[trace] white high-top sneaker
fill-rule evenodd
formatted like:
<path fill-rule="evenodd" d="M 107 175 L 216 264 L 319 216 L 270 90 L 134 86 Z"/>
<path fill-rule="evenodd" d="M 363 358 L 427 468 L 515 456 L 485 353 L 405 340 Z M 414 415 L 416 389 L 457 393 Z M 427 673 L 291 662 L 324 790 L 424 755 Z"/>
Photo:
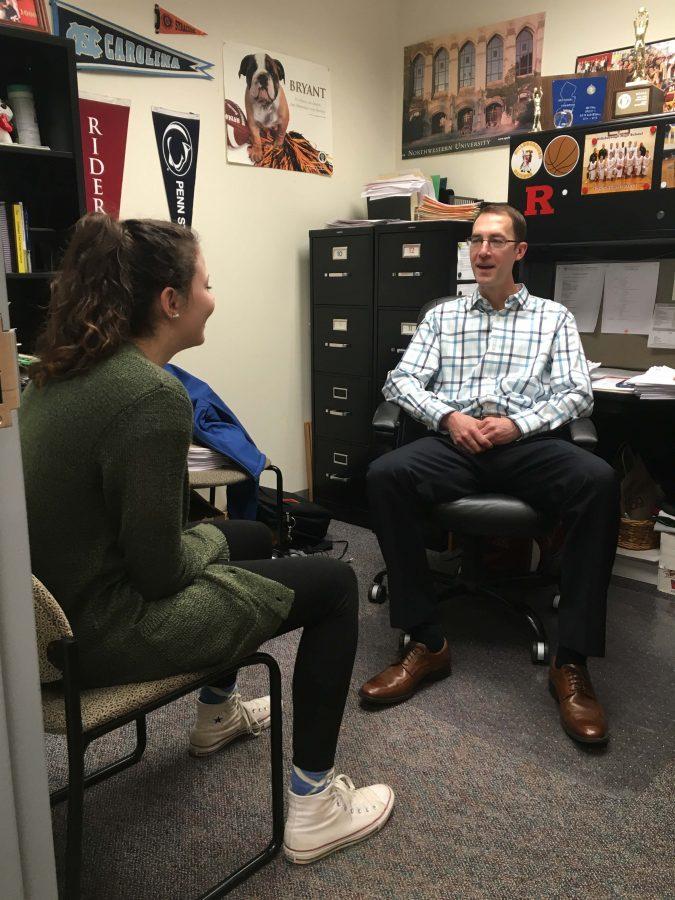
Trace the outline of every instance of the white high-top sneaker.
<path fill-rule="evenodd" d="M 221 703 L 210 704 L 197 701 L 197 721 L 190 734 L 189 745 L 189 753 L 194 756 L 206 756 L 212 754 L 238 737 L 247 734 L 257 736 L 270 725 L 270 700 L 268 696 L 249 701 L 242 701 L 239 691 L 235 691 Z"/>
<path fill-rule="evenodd" d="M 394 792 L 388 785 L 378 784 L 356 789 L 351 779 L 344 775 L 337 775 L 326 789 L 317 794 L 300 796 L 289 790 L 289 804 L 284 837 L 284 853 L 288 860 L 300 864 L 307 864 L 326 856 L 339 849 L 360 842 L 383 827 L 391 814 L 394 802 Z"/>

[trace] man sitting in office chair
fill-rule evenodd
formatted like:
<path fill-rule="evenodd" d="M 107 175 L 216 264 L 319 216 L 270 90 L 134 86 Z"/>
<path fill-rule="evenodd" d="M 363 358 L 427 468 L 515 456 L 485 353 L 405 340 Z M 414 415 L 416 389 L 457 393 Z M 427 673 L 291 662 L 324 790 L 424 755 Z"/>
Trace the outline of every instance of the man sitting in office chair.
<path fill-rule="evenodd" d="M 567 530 L 562 560 L 558 650 L 550 668 L 549 684 L 560 708 L 561 723 L 569 736 L 584 743 L 604 743 L 609 736 L 603 710 L 595 696 L 586 665 L 587 657 L 604 655 L 606 594 L 615 554 L 619 517 L 619 490 L 615 472 L 606 462 L 568 441 L 567 422 L 591 414 L 593 400 L 589 372 L 573 316 L 560 304 L 530 295 L 525 285 L 513 283 L 513 265 L 526 254 L 526 222 L 521 213 L 504 203 L 484 204 L 475 222 L 470 240 L 471 262 L 477 286 L 472 296 L 448 300 L 428 311 L 397 367 L 388 376 L 382 394 L 435 432 L 377 458 L 368 471 L 368 495 L 374 526 L 387 567 L 391 625 L 409 632 L 412 638 L 401 659 L 364 684 L 359 693 L 367 703 L 392 704 L 411 698 L 422 682 L 451 674 L 450 651 L 437 617 L 437 605 L 426 557 L 422 525 L 428 505 L 486 491 L 507 492 L 542 510 L 556 512 Z"/>

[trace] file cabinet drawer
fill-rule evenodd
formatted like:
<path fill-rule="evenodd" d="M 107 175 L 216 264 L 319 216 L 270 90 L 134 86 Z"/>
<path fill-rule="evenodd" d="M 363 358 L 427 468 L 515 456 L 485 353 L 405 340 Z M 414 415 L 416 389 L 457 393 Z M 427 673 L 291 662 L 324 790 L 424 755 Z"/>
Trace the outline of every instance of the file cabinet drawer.
<path fill-rule="evenodd" d="M 357 506 L 365 509 L 365 478 L 369 457 L 368 446 L 341 441 L 337 439 L 318 438 L 315 445 L 314 485 L 316 494 L 328 502 L 343 506 Z"/>
<path fill-rule="evenodd" d="M 326 374 L 316 374 L 314 385 L 314 427 L 318 435 L 338 438 L 345 441 L 368 442 L 370 438 L 370 433 L 372 416 L 371 383 L 370 379 L 353 376 L 338 376 Z"/>
<path fill-rule="evenodd" d="M 314 371 L 370 376 L 372 351 L 371 346 L 372 334 L 370 309 L 354 307 L 314 307 Z"/>
<path fill-rule="evenodd" d="M 447 229 L 438 231 L 383 234 L 379 236 L 379 272 L 377 305 L 386 307 L 397 306 L 420 307 L 427 301 L 452 294 L 456 281 L 456 238 L 453 242 Z"/>
<path fill-rule="evenodd" d="M 384 383 L 387 373 L 396 367 L 416 330 L 419 310 L 415 307 L 405 309 L 379 309 L 378 314 L 378 329 L 376 375 L 377 382 L 376 386 L 379 390 Z"/>
<path fill-rule="evenodd" d="M 322 305 L 336 303 L 368 306 L 372 303 L 373 285 L 373 239 L 371 235 L 352 236 L 348 235 L 337 235 L 329 237 L 317 237 L 312 239 L 313 302 Z"/>

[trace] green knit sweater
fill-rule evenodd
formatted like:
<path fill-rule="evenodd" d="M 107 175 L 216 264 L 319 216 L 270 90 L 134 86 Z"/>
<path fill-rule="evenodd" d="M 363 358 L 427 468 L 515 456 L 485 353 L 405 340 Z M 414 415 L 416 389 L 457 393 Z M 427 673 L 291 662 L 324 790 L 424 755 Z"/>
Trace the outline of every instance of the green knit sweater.
<path fill-rule="evenodd" d="M 31 384 L 24 393 L 20 410 L 20 426 L 33 571 L 63 607 L 81 647 L 81 664 L 85 683 L 94 686 L 146 680 L 223 663 L 248 654 L 273 635 L 288 614 L 294 593 L 278 583 L 227 564 L 228 554 L 225 537 L 218 528 L 205 523 L 186 530 L 188 504 L 187 453 L 192 433 L 192 408 L 185 389 L 177 379 L 148 360 L 134 345 L 129 344 L 84 375 L 52 382 L 40 390 Z"/>

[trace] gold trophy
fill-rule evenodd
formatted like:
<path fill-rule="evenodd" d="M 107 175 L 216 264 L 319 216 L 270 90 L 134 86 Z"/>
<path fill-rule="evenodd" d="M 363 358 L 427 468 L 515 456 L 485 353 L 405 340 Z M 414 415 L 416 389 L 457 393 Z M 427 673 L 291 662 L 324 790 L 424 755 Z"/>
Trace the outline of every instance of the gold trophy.
<path fill-rule="evenodd" d="M 637 11 L 634 21 L 635 41 L 633 52 L 634 68 L 632 80 L 626 83 L 626 87 L 615 93 L 614 116 L 619 117 L 661 113 L 663 109 L 664 92 L 659 88 L 651 83 L 647 77 L 646 66 L 647 60 L 645 36 L 649 22 L 649 14 L 646 7 L 641 6 Z"/>
<path fill-rule="evenodd" d="M 534 106 L 534 111 L 532 132 L 538 132 L 542 131 L 541 120 L 541 105 L 543 94 L 542 90 L 537 85 L 533 90 L 532 95 Z"/>
<path fill-rule="evenodd" d="M 633 53 L 634 65 L 633 79 L 629 82 L 627 82 L 626 87 L 643 87 L 648 86 L 652 83 L 646 78 L 646 47 L 645 38 L 646 32 L 649 22 L 649 13 L 645 7 L 640 7 L 634 20 L 635 42 Z"/>

